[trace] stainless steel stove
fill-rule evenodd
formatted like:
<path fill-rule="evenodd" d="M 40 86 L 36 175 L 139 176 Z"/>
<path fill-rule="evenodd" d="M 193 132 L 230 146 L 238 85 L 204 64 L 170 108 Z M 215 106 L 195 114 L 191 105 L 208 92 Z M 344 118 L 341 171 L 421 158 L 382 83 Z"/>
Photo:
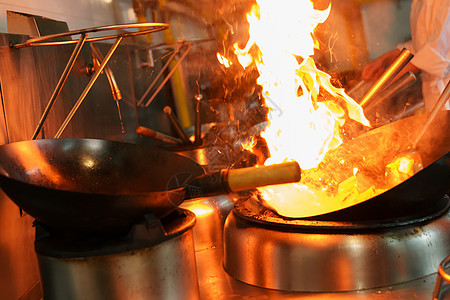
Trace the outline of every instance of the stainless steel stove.
<path fill-rule="evenodd" d="M 445 198 L 429 211 L 406 218 L 395 220 L 381 220 L 377 222 L 355 223 L 284 219 L 265 209 L 256 202 L 240 198 L 236 203 L 235 207 L 228 216 L 224 228 L 224 239 L 212 241 L 208 247 L 196 248 L 197 270 L 201 299 L 407 299 L 431 299 L 439 263 L 450 253 L 450 228 L 449 199 Z M 206 214 L 200 218 L 207 218 Z M 448 299 L 448 295 L 441 299 Z"/>

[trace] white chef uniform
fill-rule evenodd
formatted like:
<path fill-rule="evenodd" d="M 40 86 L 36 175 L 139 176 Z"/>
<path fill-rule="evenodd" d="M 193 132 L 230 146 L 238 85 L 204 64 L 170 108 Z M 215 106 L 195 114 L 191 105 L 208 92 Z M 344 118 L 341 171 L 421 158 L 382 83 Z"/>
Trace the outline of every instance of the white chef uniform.
<path fill-rule="evenodd" d="M 406 47 L 414 56 L 411 63 L 421 70 L 422 88 L 426 111 L 430 111 L 441 93 L 450 79 L 450 0 L 412 0 L 410 19 L 412 40 L 397 47 L 401 48 Z M 444 108 L 450 110 L 450 104 L 448 100 Z"/>

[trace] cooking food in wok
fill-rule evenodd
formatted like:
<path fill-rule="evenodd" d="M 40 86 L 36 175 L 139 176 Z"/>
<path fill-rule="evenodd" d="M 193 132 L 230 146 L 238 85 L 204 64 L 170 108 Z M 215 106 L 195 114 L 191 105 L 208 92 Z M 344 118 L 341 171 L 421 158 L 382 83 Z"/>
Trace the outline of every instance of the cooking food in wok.
<path fill-rule="evenodd" d="M 278 212 L 282 216 L 294 218 L 314 218 L 348 220 L 360 220 L 369 219 L 375 215 L 379 217 L 394 217 L 407 213 L 409 209 L 424 207 L 435 201 L 439 201 L 450 189 L 450 112 L 441 110 L 416 147 L 412 161 L 410 157 L 403 157 L 403 152 L 412 155 L 409 151 L 428 114 L 413 116 L 375 129 L 344 143 L 337 148 L 328 152 L 324 159 L 316 169 L 302 170 L 302 181 L 298 184 L 292 184 L 288 190 L 284 189 L 282 193 L 264 194 L 264 204 Z M 408 177 L 397 170 L 403 166 L 392 166 L 389 162 L 395 162 L 397 158 L 406 160 L 413 171 Z M 271 186 L 264 191 L 272 191 Z M 417 164 L 417 156 L 421 161 Z"/>

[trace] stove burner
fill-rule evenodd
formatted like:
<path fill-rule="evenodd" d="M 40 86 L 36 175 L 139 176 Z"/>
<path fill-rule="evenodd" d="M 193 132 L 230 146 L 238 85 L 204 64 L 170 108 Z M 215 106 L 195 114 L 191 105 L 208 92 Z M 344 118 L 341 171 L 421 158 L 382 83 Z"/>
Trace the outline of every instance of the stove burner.
<path fill-rule="evenodd" d="M 50 231 L 42 224 L 35 222 L 36 232 L 35 251 L 39 254 L 47 256 L 62 258 L 87 257 L 120 253 L 153 246 L 175 238 L 192 229 L 196 222 L 195 215 L 187 210 L 177 209 L 163 219 L 158 219 L 151 215 L 146 216 L 142 222 L 133 226 L 126 236 L 95 235 L 79 235 L 55 233 Z"/>
<path fill-rule="evenodd" d="M 224 229 L 224 268 L 233 278 L 258 287 L 287 291 L 308 292 L 329 292 L 358 290 L 390 286 L 423 277 L 435 273 L 438 265 L 450 252 L 450 227 L 449 198 L 445 197 L 424 211 L 397 218 L 376 218 L 364 221 L 297 219 L 284 218 L 265 208 L 254 198 L 240 199 L 226 221 Z"/>
<path fill-rule="evenodd" d="M 281 216 L 272 210 L 262 205 L 258 198 L 253 195 L 244 197 L 238 200 L 235 205 L 234 213 L 240 217 L 251 222 L 255 222 L 263 226 L 268 226 L 271 228 L 279 228 L 282 230 L 292 230 L 296 231 L 306 229 L 309 233 L 312 230 L 323 230 L 337 232 L 368 229 L 366 230 L 397 228 L 400 226 L 405 226 L 414 224 L 418 225 L 439 217 L 446 213 L 450 207 L 450 199 L 447 195 L 438 201 L 432 201 L 430 206 L 421 208 L 411 212 L 411 209 L 409 214 L 392 218 L 379 217 L 374 214 L 370 220 L 348 220 L 342 219 L 327 220 L 325 216 L 321 216 L 306 218 L 290 218 Z"/>

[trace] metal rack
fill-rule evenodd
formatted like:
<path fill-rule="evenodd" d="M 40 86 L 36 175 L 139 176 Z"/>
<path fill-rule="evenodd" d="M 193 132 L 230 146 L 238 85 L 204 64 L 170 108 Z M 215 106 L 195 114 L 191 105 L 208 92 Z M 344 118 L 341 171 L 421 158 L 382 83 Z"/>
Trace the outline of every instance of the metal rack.
<path fill-rule="evenodd" d="M 85 42 L 91 42 L 102 41 L 111 39 L 115 39 L 113 44 L 95 72 L 79 98 L 53 138 L 59 138 L 62 134 L 82 103 L 97 79 L 104 69 L 112 56 L 119 45 L 123 38 L 133 36 L 148 34 L 164 30 L 168 28 L 168 24 L 162 23 L 129 23 L 131 24 L 112 25 L 96 27 L 37 37 L 29 39 L 23 43 L 11 45 L 12 49 L 17 49 L 36 46 L 42 46 L 76 44 L 74 49 L 43 113 L 31 139 L 36 139 L 44 124 L 46 119 L 63 87 Z M 111 34 L 106 34 L 102 36 L 88 37 L 89 34 L 100 32 L 108 32 L 114 30 L 124 30 L 123 32 Z M 75 35 L 80 35 L 79 40 L 61 40 L 55 41 L 55 39 L 62 39 Z M 131 31 L 138 29 L 138 31 Z"/>

